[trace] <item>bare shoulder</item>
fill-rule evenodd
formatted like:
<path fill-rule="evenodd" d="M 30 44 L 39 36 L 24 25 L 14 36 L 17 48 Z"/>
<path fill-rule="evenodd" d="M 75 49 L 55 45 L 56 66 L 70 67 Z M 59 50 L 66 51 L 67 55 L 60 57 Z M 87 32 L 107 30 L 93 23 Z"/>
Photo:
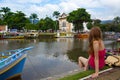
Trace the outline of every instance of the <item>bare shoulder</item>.
<path fill-rule="evenodd" d="M 99 41 L 95 40 L 94 42 L 93 40 L 93 46 L 95 49 L 99 47 Z"/>
<path fill-rule="evenodd" d="M 93 40 L 93 47 L 95 48 L 99 48 L 99 50 L 103 50 L 105 48 L 104 43 L 102 40 L 97 41 L 96 39 L 94 42 Z"/>
<path fill-rule="evenodd" d="M 93 41 L 93 45 L 99 44 L 99 41 L 95 40 Z"/>

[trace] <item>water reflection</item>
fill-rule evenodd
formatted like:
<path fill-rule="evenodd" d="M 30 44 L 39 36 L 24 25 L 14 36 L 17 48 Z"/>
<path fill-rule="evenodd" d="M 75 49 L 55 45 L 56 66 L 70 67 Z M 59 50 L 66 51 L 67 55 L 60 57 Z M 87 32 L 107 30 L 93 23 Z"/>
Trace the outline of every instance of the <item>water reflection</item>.
<path fill-rule="evenodd" d="M 88 43 L 87 39 L 83 39 L 65 38 L 56 38 L 54 39 L 27 39 L 13 40 L 0 40 L 0 45 L 3 45 L 1 46 L 0 47 L 0 51 L 8 50 L 13 49 L 21 48 L 30 46 L 34 46 L 34 48 L 30 51 L 29 52 L 27 58 L 22 75 L 22 80 L 39 80 L 43 78 L 49 77 L 54 75 L 58 75 L 64 73 L 66 73 L 75 69 L 79 69 L 77 62 L 78 57 L 81 56 L 87 57 L 88 55 L 87 53 Z M 113 42 L 114 41 L 104 41 L 106 47 L 111 48 L 112 48 Z"/>

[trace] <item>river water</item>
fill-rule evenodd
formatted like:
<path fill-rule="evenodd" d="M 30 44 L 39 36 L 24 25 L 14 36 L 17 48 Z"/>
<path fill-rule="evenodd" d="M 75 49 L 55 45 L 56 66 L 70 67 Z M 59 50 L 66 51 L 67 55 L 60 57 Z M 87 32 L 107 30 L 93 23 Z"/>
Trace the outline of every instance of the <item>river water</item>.
<path fill-rule="evenodd" d="M 77 62 L 78 57 L 81 56 L 87 57 L 88 56 L 87 51 L 88 47 L 88 43 L 87 39 L 83 39 L 65 38 L 57 38 L 53 39 L 22 39 L 10 40 L 8 39 L 4 40 L 0 40 L 0 51 L 2 51 L 21 48 L 32 46 L 34 46 L 34 48 L 32 50 L 28 51 L 27 59 L 26 60 L 23 71 L 21 76 L 21 80 L 40 80 L 44 78 L 49 77 L 56 75 L 59 75 L 63 73 L 68 73 L 66 72 L 72 71 L 76 69 L 79 69 Z M 106 40 L 105 42 L 104 40 L 105 46 L 106 48 L 111 49 L 114 47 L 114 41 Z"/>

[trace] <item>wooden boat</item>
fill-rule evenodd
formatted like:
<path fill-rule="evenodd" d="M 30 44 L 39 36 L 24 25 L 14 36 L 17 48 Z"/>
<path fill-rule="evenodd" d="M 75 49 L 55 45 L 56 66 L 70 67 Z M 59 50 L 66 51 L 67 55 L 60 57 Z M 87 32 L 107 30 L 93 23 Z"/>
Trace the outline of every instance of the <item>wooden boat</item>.
<path fill-rule="evenodd" d="M 0 39 L 23 39 L 24 37 L 24 35 L 19 33 L 5 33 L 7 34 L 2 34 L 0 35 Z"/>
<path fill-rule="evenodd" d="M 79 33 L 81 34 L 77 34 L 73 37 L 78 38 L 88 38 L 89 36 L 89 34 L 87 33 Z"/>
<path fill-rule="evenodd" d="M 31 39 L 34 38 L 38 38 L 39 35 L 38 32 L 28 32 L 25 34 L 25 38 Z"/>
<path fill-rule="evenodd" d="M 4 80 L 9 79 L 17 75 L 21 74 L 21 73 L 23 69 L 26 58 L 26 54 L 27 56 L 26 51 L 27 51 L 33 48 L 34 47 L 29 47 L 20 49 L 6 51 L 4 52 L 0 52 L 0 80 Z"/>

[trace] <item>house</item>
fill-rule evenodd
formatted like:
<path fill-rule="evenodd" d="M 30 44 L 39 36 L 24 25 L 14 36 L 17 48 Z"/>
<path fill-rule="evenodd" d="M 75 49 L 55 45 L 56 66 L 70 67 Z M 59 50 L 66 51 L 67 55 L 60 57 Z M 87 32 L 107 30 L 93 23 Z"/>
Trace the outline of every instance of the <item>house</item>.
<path fill-rule="evenodd" d="M 0 25 L 0 33 L 4 33 L 8 31 L 8 26 L 6 25 Z"/>
<path fill-rule="evenodd" d="M 72 23 L 70 23 L 67 21 L 67 17 L 68 15 L 64 13 L 59 17 L 59 28 L 61 32 L 73 32 L 74 27 Z"/>

